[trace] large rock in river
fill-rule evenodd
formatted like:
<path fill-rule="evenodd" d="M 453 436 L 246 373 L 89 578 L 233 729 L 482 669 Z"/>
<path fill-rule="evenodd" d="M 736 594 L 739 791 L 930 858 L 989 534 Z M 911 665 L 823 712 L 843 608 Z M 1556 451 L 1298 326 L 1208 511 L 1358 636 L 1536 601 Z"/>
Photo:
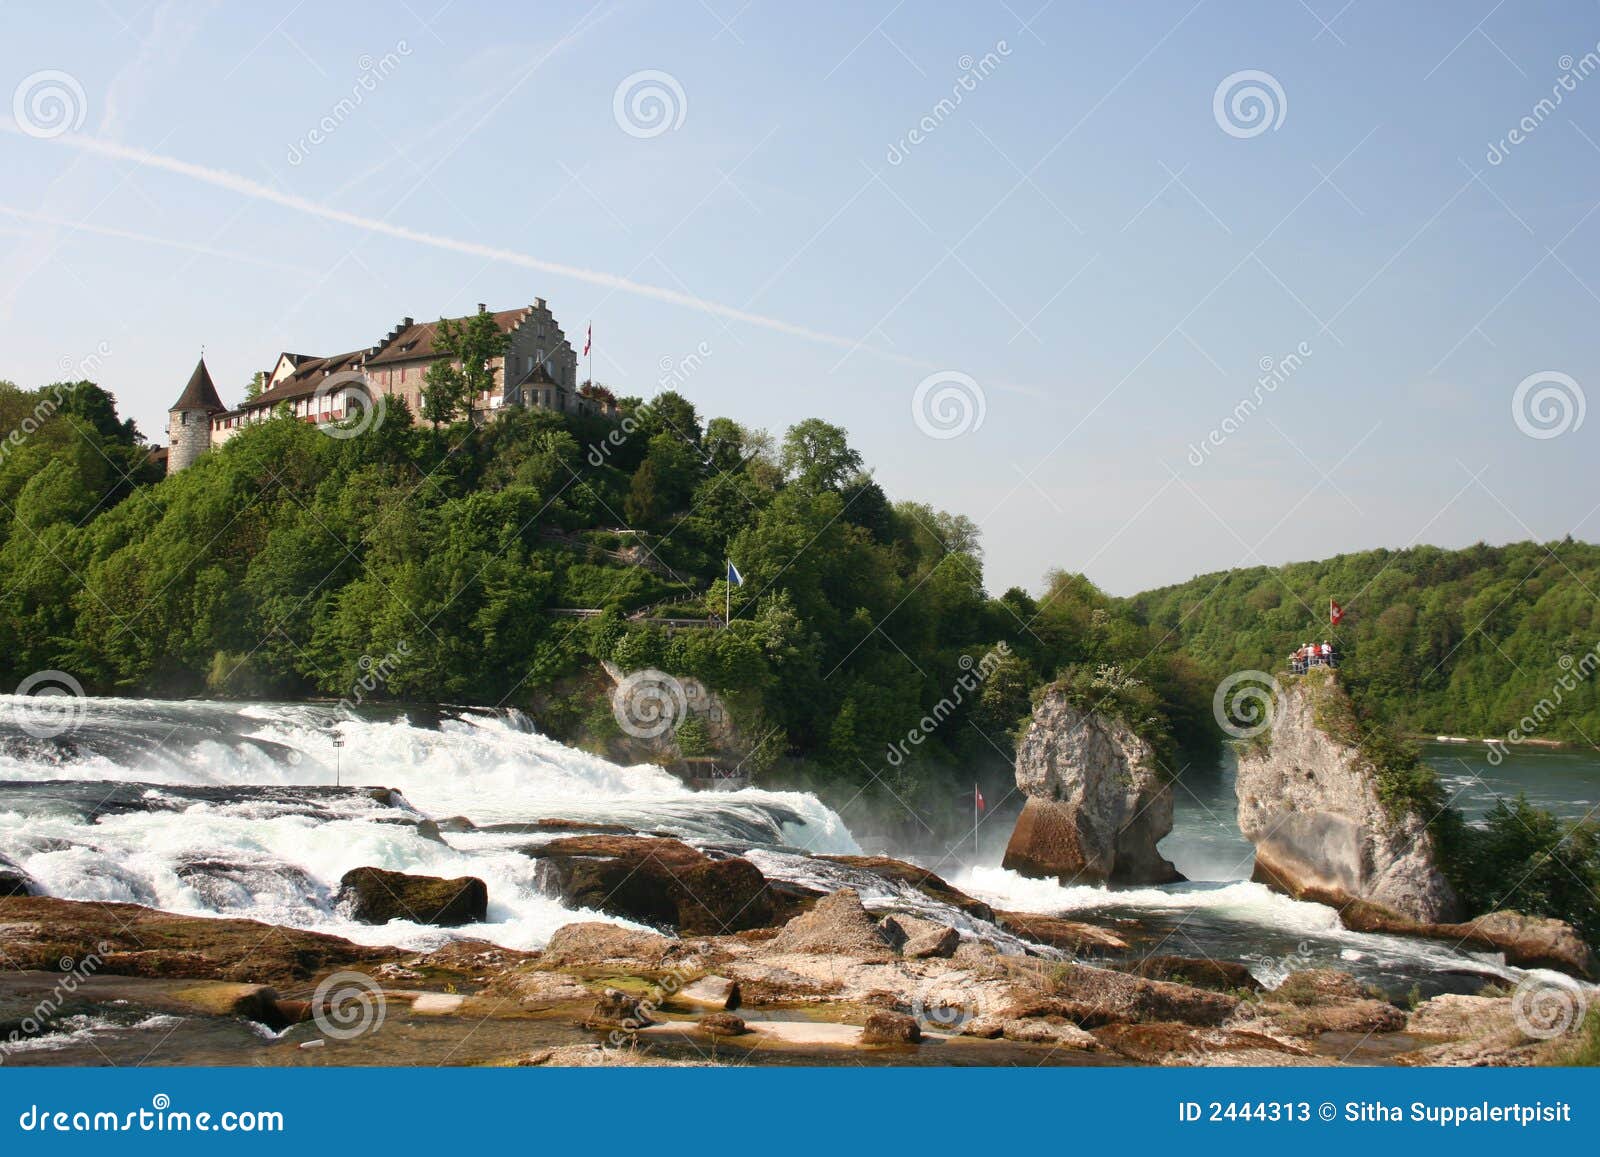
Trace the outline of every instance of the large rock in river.
<path fill-rule="evenodd" d="M 362 867 L 349 871 L 341 878 L 338 902 L 348 905 L 353 920 L 367 924 L 384 924 L 397 919 L 423 924 L 449 927 L 484 921 L 486 917 L 487 891 L 484 881 L 476 877 L 444 878 L 412 875 L 370 867 Z"/>
<path fill-rule="evenodd" d="M 675 839 L 608 835 L 567 837 L 523 849 L 539 861 L 539 885 L 567 903 L 654 925 L 671 925 L 684 934 L 725 934 L 769 925 L 778 904 L 763 875 L 750 861 L 737 857 L 714 858 Z"/>
<path fill-rule="evenodd" d="M 1411 810 L 1393 815 L 1379 797 L 1377 771 L 1353 741 L 1353 714 L 1347 697 L 1333 672 L 1316 672 L 1285 682 L 1275 700 L 1269 730 L 1240 749 L 1237 774 L 1238 820 L 1242 834 L 1256 846 L 1255 878 L 1293 896 L 1346 908 L 1359 900 L 1412 921 L 1434 924 L 1458 918 L 1460 901 L 1437 865 L 1435 845 L 1424 818 Z"/>
<path fill-rule="evenodd" d="M 1157 850 L 1157 842 L 1171 831 L 1173 811 L 1172 788 L 1161 779 L 1152 748 L 1123 722 L 1073 705 L 1062 691 L 1051 688 L 1040 701 L 1016 758 L 1016 783 L 1028 798 L 1008 844 L 1002 866 L 1025 875 L 1074 882 L 1165 883 L 1183 878 Z"/>

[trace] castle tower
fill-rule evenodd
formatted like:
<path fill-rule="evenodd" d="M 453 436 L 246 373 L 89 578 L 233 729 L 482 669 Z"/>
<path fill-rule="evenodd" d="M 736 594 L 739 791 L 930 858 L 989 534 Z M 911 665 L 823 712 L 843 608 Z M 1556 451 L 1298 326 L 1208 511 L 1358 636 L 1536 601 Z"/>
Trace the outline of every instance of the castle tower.
<path fill-rule="evenodd" d="M 172 474 L 192 464 L 211 444 L 211 416 L 226 410 L 217 393 L 202 356 L 181 395 L 169 409 L 168 437 L 169 441 L 167 472 Z"/>

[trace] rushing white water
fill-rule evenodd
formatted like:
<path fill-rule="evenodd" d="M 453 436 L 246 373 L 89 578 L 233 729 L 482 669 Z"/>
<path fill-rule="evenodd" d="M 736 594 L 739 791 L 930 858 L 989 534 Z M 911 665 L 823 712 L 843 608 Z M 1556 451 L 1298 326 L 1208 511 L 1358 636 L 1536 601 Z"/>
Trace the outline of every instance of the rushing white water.
<path fill-rule="evenodd" d="M 71 700 L 58 719 L 38 719 L 38 702 L 0 695 L 0 868 L 9 860 L 47 894 L 71 899 L 134 902 L 180 913 L 241 916 L 420 950 L 464 934 L 519 948 L 540 947 L 559 926 L 577 919 L 626 920 L 565 907 L 538 887 L 536 863 L 524 850 L 555 835 L 514 828 L 550 818 L 619 825 L 743 853 L 769 876 L 825 891 L 852 885 L 870 908 L 914 911 L 1020 952 L 1030 948 L 987 923 L 881 876 L 805 854 L 859 851 L 840 817 L 810 794 L 753 790 L 694 794 L 655 765 L 620 766 L 540 736 L 520 713 L 460 709 L 354 717 L 332 706 L 105 699 Z M 1251 857 L 1231 823 L 1231 781 L 1189 783 L 1169 852 L 1191 875 L 1213 870 L 1222 879 L 1156 888 L 1063 887 L 981 864 L 928 863 L 962 890 L 1000 909 L 1129 922 L 1136 953 L 1242 959 L 1269 986 L 1296 968 L 1333 965 L 1402 995 L 1414 982 L 1429 992 L 1453 985 L 1470 991 L 1487 976 L 1515 979 L 1523 974 L 1492 954 L 1469 952 L 1443 942 L 1349 932 L 1329 907 L 1294 901 L 1244 879 Z M 377 927 L 351 922 L 334 902 L 341 876 L 361 865 L 432 876 L 478 876 L 488 885 L 488 922 L 453 931 L 397 922 Z M 419 825 L 460 816 L 470 820 L 432 837 Z M 363 786 L 398 789 L 404 800 L 366 793 Z"/>
<path fill-rule="evenodd" d="M 512 947 L 539 947 L 558 926 L 576 919 L 614 919 L 594 912 L 575 912 L 538 891 L 535 862 L 517 850 L 548 836 L 479 831 L 451 834 L 448 843 L 419 834 L 416 819 L 464 816 L 478 825 L 525 823 L 556 817 L 669 833 L 700 843 L 772 844 L 825 853 L 857 850 L 841 820 L 811 795 L 761 791 L 694 794 L 657 766 L 622 767 L 540 736 L 519 713 L 455 712 L 420 727 L 404 717 L 362 720 L 323 706 L 89 699 L 71 704 L 78 716 L 61 735 L 38 739 L 33 703 L 0 696 L 0 855 L 27 873 L 48 894 L 72 899 L 134 902 L 181 913 L 236 915 L 335 933 L 366 942 L 428 947 L 460 933 L 396 922 L 377 928 L 345 920 L 334 902 L 339 878 L 362 865 L 433 876 L 478 875 L 489 887 L 489 920 L 466 931 Z M 367 785 L 399 789 L 415 812 L 399 812 L 360 793 L 296 790 L 336 784 Z"/>

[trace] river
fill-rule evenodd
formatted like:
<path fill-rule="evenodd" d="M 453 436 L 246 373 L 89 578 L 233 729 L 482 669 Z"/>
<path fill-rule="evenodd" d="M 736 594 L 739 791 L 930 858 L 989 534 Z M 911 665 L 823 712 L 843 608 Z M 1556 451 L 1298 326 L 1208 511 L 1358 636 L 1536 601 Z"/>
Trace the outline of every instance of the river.
<path fill-rule="evenodd" d="M 0 858 L 25 872 L 44 893 L 69 899 L 132 902 L 188 914 L 241 916 L 337 934 L 359 941 L 428 949 L 458 934 L 483 937 L 512 948 L 538 948 L 564 922 L 613 918 L 566 908 L 538 888 L 534 861 L 518 850 L 547 837 L 514 828 L 549 817 L 614 824 L 747 854 L 767 875 L 821 887 L 858 886 L 869 906 L 910 906 L 971 932 L 969 917 L 809 854 L 859 851 L 843 820 L 811 794 L 757 790 L 693 794 L 659 768 L 619 766 L 543 737 L 519 711 L 446 710 L 373 712 L 356 719 L 328 705 L 103 699 L 71 700 L 59 734 L 43 735 L 28 700 L 0 696 Z M 1340 967 L 1394 994 L 1473 991 L 1488 977 L 1517 978 L 1498 957 L 1436 942 L 1345 931 L 1329 907 L 1294 901 L 1249 881 L 1252 854 L 1236 830 L 1231 768 L 1186 773 L 1179 784 L 1175 829 L 1161 847 L 1192 882 L 1158 888 L 1067 887 L 1017 876 L 997 866 L 1009 828 L 1008 808 L 996 808 L 976 841 L 942 857 L 916 857 L 963 889 L 1001 908 L 1117 920 L 1139 934 L 1139 952 L 1243 960 L 1269 986 L 1297 967 Z M 488 922 L 457 931 L 400 923 L 374 927 L 349 921 L 334 901 L 341 875 L 363 865 L 437 876 L 475 875 L 489 886 Z M 1518 751 L 1497 768 L 1486 765 L 1480 748 L 1440 745 L 1427 752 L 1470 815 L 1482 814 L 1498 791 L 1519 790 L 1563 815 L 1582 815 L 1600 798 L 1600 761 L 1567 753 Z M 461 816 L 473 829 L 432 836 L 420 822 Z M 377 785 L 404 793 L 398 807 L 358 789 Z"/>

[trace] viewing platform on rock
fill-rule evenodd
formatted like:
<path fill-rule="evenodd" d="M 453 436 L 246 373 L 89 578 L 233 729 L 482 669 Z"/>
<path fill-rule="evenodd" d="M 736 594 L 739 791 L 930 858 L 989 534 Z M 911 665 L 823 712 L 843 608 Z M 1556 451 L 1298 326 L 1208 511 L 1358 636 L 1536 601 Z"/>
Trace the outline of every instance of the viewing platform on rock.
<path fill-rule="evenodd" d="M 1288 658 L 1290 673 L 1297 675 L 1303 675 L 1316 668 L 1336 669 L 1340 666 L 1341 656 L 1340 651 L 1325 643 L 1320 645 L 1308 644 L 1292 653 Z"/>

